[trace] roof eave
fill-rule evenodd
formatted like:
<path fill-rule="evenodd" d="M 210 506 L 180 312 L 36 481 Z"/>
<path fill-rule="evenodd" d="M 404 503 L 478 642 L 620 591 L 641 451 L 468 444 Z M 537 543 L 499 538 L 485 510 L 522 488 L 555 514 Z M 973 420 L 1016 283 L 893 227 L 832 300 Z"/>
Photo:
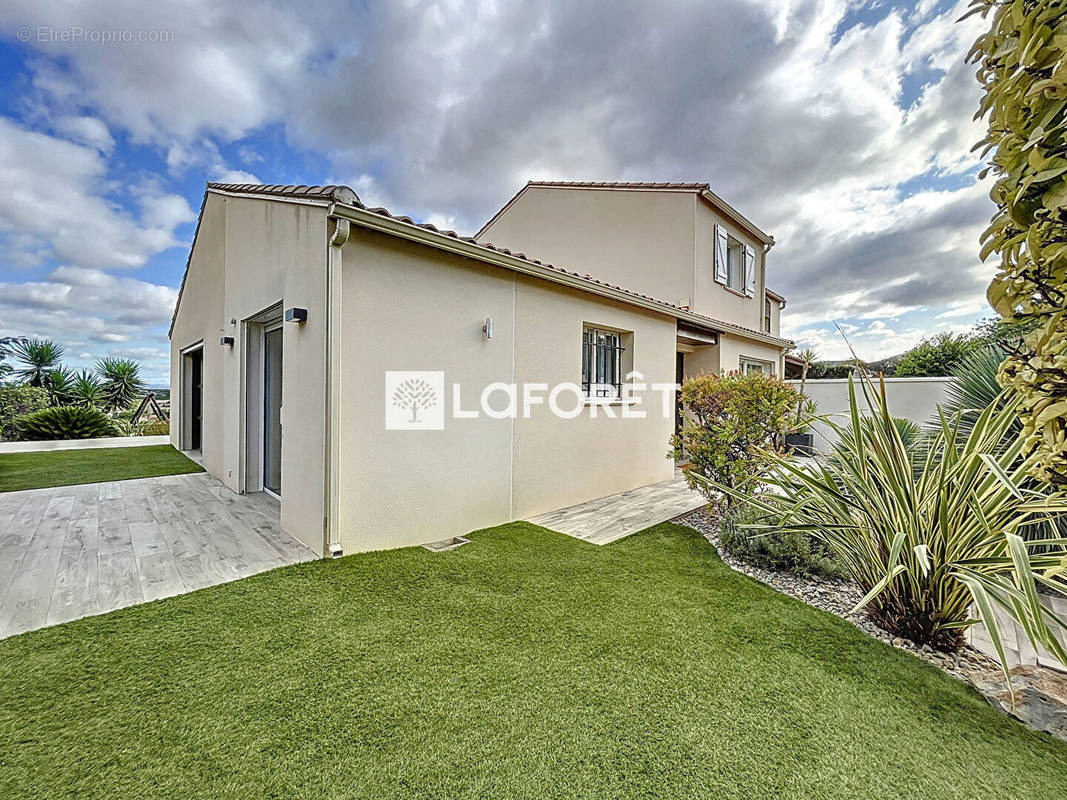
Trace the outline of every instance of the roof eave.
<path fill-rule="evenodd" d="M 781 347 L 791 347 L 792 341 L 764 334 L 676 307 L 659 300 L 643 296 L 566 271 L 503 252 L 493 247 L 471 242 L 366 209 L 342 204 L 335 204 L 330 207 L 329 215 L 343 218 L 362 227 L 392 235 L 486 263 L 491 264 L 599 296 L 666 315 L 678 320 L 722 333 L 731 334 Z"/>
<path fill-rule="evenodd" d="M 724 200 L 708 188 L 704 188 L 699 194 L 702 199 L 732 222 L 740 227 L 769 248 L 775 244 L 774 238 L 766 233 Z"/>

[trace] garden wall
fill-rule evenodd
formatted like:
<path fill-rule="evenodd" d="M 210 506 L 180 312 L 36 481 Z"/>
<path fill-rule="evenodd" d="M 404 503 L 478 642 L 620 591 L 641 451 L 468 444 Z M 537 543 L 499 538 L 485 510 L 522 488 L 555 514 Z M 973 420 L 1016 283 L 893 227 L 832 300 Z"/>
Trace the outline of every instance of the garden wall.
<path fill-rule="evenodd" d="M 948 386 L 952 379 L 943 377 L 927 378 L 909 378 L 885 378 L 887 400 L 891 414 L 909 419 L 919 424 L 925 424 L 935 417 L 937 406 L 946 400 Z M 818 402 L 818 415 L 829 415 L 836 423 L 847 425 L 849 417 L 848 379 L 820 379 L 806 381 L 804 393 Z M 825 425 L 815 425 L 813 432 L 815 436 L 815 448 L 826 453 L 837 436 Z M 856 388 L 861 411 L 869 414 L 858 382 Z M 799 386 L 800 380 L 789 380 L 788 383 Z"/>

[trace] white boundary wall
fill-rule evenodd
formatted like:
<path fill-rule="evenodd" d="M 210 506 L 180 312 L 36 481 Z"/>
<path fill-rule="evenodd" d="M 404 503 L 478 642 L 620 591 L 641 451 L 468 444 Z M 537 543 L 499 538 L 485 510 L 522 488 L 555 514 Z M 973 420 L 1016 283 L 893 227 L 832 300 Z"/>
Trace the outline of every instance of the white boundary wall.
<path fill-rule="evenodd" d="M 943 377 L 885 378 L 887 402 L 892 415 L 909 419 L 922 425 L 936 417 L 936 407 L 945 401 L 948 387 L 952 379 Z M 808 379 L 803 392 L 818 403 L 817 414 L 827 416 L 839 424 L 847 425 L 849 420 L 848 379 Z M 827 426 L 816 424 L 812 431 L 815 435 L 815 447 L 822 452 L 828 452 L 831 444 L 837 438 Z M 870 414 L 857 380 L 856 390 L 861 413 Z M 786 381 L 799 388 L 800 380 Z"/>

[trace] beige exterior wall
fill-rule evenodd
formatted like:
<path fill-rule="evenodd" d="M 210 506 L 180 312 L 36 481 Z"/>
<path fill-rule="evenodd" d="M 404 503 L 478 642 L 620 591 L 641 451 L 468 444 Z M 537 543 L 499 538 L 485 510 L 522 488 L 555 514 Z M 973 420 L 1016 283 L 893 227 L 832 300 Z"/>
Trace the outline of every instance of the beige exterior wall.
<path fill-rule="evenodd" d="M 649 383 L 673 384 L 678 333 L 675 319 L 353 226 L 340 269 L 336 406 L 340 415 L 336 469 L 339 539 L 345 552 L 425 543 L 670 478 L 674 469 L 666 455 L 674 414 L 663 414 L 660 393 L 643 396 L 644 419 L 623 418 L 620 406 L 583 408 L 578 419 L 559 419 L 543 406 L 534 406 L 529 419 L 453 418 L 452 384 L 461 384 L 464 409 L 477 407 L 481 389 L 492 383 L 580 384 L 582 325 L 616 329 L 626 334 L 627 362 Z M 259 402 L 258 387 L 247 386 L 246 356 L 255 349 L 248 321 L 273 306 L 308 308 L 308 322 L 284 324 L 282 490 L 281 525 L 319 554 L 323 553 L 325 504 L 327 219 L 324 206 L 209 194 L 171 341 L 173 443 L 182 444 L 182 351 L 204 342 L 203 459 L 206 468 L 235 492 L 252 491 L 246 455 L 249 402 Z M 446 423 L 444 431 L 386 431 L 384 381 L 386 370 L 444 370 Z M 737 368 L 739 355 L 772 361 L 781 375 L 780 349 L 723 333 L 718 345 L 697 347 L 685 357 L 687 375 Z M 690 195 L 672 196 L 657 224 L 690 226 L 689 247 L 697 220 L 707 210 Z M 627 268 L 670 282 L 669 270 L 648 270 L 655 253 L 632 253 Z M 487 342 L 480 331 L 487 316 L 494 318 L 494 337 Z M 688 203 L 686 214 L 666 213 L 673 202 Z M 219 346 L 222 334 L 237 339 L 233 348 Z M 633 220 L 648 216 L 637 204 Z"/>
<path fill-rule="evenodd" d="M 662 414 L 661 395 L 647 392 L 639 408 L 648 414 L 644 419 L 622 419 L 620 406 L 588 407 L 575 419 L 560 419 L 545 407 L 533 407 L 530 418 L 517 420 L 514 427 L 513 514 L 519 519 L 672 477 L 674 464 L 665 457 L 674 423 L 672 413 Z M 673 383 L 676 346 L 676 324 L 673 319 L 520 276 L 516 280 L 516 314 L 515 373 L 519 383 L 581 383 L 581 345 L 583 325 L 633 332 L 630 343 L 633 370 L 642 374 L 644 384 Z M 606 415 L 609 410 L 618 414 L 614 419 Z"/>
<path fill-rule="evenodd" d="M 249 331 L 243 322 L 276 304 L 308 308 L 308 322 L 283 325 L 283 417 L 281 526 L 316 552 L 322 554 L 324 501 L 325 307 L 326 217 L 324 207 L 209 194 L 171 339 L 172 409 L 172 443 L 180 448 L 183 415 L 181 385 L 182 351 L 202 340 L 204 353 L 202 450 L 204 467 L 236 493 L 246 490 L 244 419 L 249 396 L 257 403 L 259 387 L 246 387 L 244 356 L 249 347 Z M 234 347 L 220 347 L 219 340 L 223 335 L 235 337 Z"/>
<path fill-rule="evenodd" d="M 695 219 L 695 284 L 692 310 L 757 331 L 763 331 L 763 300 L 765 292 L 765 257 L 761 243 L 738 227 L 730 224 L 704 201 L 697 203 Z M 714 278 L 715 238 L 715 224 L 723 224 L 732 237 L 752 247 L 756 258 L 756 280 L 754 297 L 749 297 L 716 282 Z"/>
<path fill-rule="evenodd" d="M 783 352 L 780 348 L 743 338 L 724 334 L 720 336 L 719 349 L 720 369 L 727 372 L 739 370 L 741 356 L 771 363 L 773 374 L 784 377 L 783 362 Z"/>
<path fill-rule="evenodd" d="M 694 229 L 697 198 L 693 192 L 576 189 L 575 188 L 528 187 L 478 238 L 572 271 L 589 274 L 601 279 L 673 304 L 688 305 L 694 293 Z"/>
<path fill-rule="evenodd" d="M 770 333 L 775 336 L 780 336 L 781 302 L 767 297 L 770 303 L 771 315 L 771 328 Z"/>
<path fill-rule="evenodd" d="M 452 383 L 460 383 L 463 409 L 477 409 L 482 389 L 495 382 L 581 382 L 581 326 L 586 322 L 633 332 L 633 364 L 650 381 L 672 382 L 675 339 L 674 320 L 371 232 L 356 230 L 343 251 L 344 348 L 340 398 L 344 410 L 340 447 L 340 536 L 345 552 L 411 545 L 437 540 L 671 477 L 672 465 L 665 456 L 673 422 L 654 407 L 644 420 L 596 418 L 587 407 L 579 419 L 561 420 L 535 405 L 530 419 L 453 419 Z M 386 370 L 443 370 L 446 387 L 444 431 L 386 431 L 384 377 Z M 494 337 L 486 342 L 480 330 L 487 316 L 494 319 Z M 503 406 L 503 395 L 495 395 L 494 407 Z"/>
<path fill-rule="evenodd" d="M 577 272 L 587 272 L 598 278 L 670 303 L 687 306 L 697 313 L 763 332 L 765 257 L 762 242 L 729 221 L 693 191 L 570 188 L 530 186 L 522 192 L 478 238 Z M 756 284 L 753 298 L 732 290 L 714 281 L 715 225 L 722 224 L 734 238 L 752 247 L 756 257 Z"/>
<path fill-rule="evenodd" d="M 720 345 L 695 346 L 690 350 L 685 351 L 684 362 L 684 372 L 685 378 L 691 378 L 703 374 L 718 375 L 720 371 Z"/>

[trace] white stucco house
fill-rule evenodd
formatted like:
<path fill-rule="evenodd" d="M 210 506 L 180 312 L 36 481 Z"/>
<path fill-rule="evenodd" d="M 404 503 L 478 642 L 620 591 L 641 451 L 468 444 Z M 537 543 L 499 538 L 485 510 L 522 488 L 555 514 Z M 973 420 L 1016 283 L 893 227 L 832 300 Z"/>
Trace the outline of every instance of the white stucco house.
<path fill-rule="evenodd" d="M 236 493 L 266 491 L 280 498 L 281 526 L 320 555 L 419 544 L 538 514 L 672 477 L 667 443 L 675 424 L 672 393 L 661 403 L 650 398 L 647 386 L 669 387 L 685 374 L 734 369 L 781 373 L 788 342 L 779 336 L 779 313 L 786 300 L 766 288 L 765 263 L 773 240 L 709 190 L 707 184 L 529 183 L 471 239 L 364 205 L 349 187 L 236 185 L 208 184 L 171 328 L 172 441 Z M 546 399 L 549 390 L 566 385 L 566 415 Z"/>

